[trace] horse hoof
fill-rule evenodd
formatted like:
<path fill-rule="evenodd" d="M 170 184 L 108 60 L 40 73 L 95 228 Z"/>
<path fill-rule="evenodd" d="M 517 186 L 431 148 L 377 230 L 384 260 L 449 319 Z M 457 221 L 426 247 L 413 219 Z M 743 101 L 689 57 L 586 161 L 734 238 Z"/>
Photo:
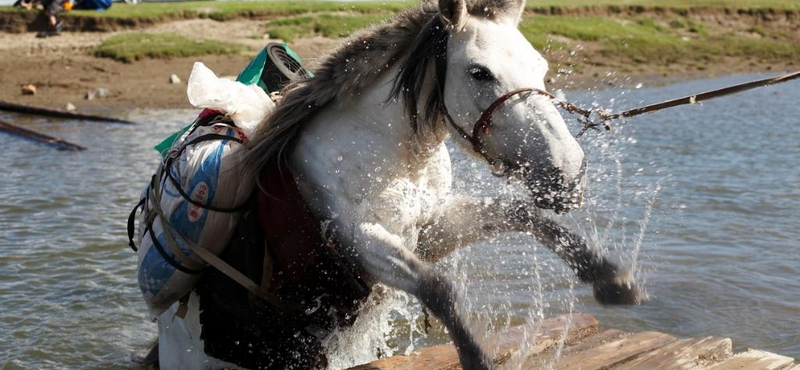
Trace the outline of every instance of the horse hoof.
<path fill-rule="evenodd" d="M 636 287 L 633 276 L 630 272 L 626 271 L 617 274 L 614 278 L 597 281 L 593 284 L 593 289 L 594 297 L 599 304 L 606 305 L 634 305 L 641 304 L 644 300 Z"/>
<path fill-rule="evenodd" d="M 495 364 L 491 357 L 487 355 L 482 351 L 473 352 L 472 350 L 470 355 L 462 352 L 460 357 L 460 361 L 462 365 L 462 370 L 496 370 Z"/>

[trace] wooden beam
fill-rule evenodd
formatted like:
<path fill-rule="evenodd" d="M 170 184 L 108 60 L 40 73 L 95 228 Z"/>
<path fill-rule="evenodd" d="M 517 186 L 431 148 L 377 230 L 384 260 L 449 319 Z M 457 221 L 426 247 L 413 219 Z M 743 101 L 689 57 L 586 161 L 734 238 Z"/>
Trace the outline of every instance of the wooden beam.
<path fill-rule="evenodd" d="M 91 121 L 96 121 L 112 123 L 129 124 L 134 124 L 134 122 L 115 118 L 84 114 L 75 113 L 67 111 L 26 105 L 0 101 L 0 110 L 18 113 L 37 115 L 58 118 Z"/>
<path fill-rule="evenodd" d="M 664 346 L 675 341 L 675 338 L 666 334 L 655 332 L 642 332 L 614 341 L 607 343 L 578 352 L 573 353 L 563 356 L 555 365 L 556 370 L 599 370 L 611 368 L 616 365 L 633 359 L 645 353 Z"/>
<path fill-rule="evenodd" d="M 732 347 L 731 340 L 727 338 L 706 337 L 699 339 L 681 339 L 639 357 L 614 368 L 614 370 L 700 370 L 728 359 L 732 357 Z"/>
<path fill-rule="evenodd" d="M 605 329 L 577 341 L 570 342 L 562 348 L 556 348 L 529 356 L 519 368 L 522 369 L 543 369 L 552 368 L 553 364 L 561 358 L 576 353 L 580 352 L 608 343 L 616 341 L 628 337 L 633 334 L 614 329 Z"/>
<path fill-rule="evenodd" d="M 793 358 L 753 349 L 747 351 L 736 355 L 727 360 L 707 369 L 709 370 L 783 370 L 791 367 L 794 361 Z"/>
<path fill-rule="evenodd" d="M 66 141 L 62 139 L 54 137 L 24 128 L 0 120 L 0 132 L 4 132 L 26 139 L 54 147 L 59 150 L 76 151 L 81 151 L 86 149 L 85 147 L 72 143 Z"/>
<path fill-rule="evenodd" d="M 562 341 L 576 341 L 597 331 L 598 323 L 593 316 L 586 314 L 576 314 L 546 320 L 539 326 L 534 334 L 539 334 L 534 338 L 526 338 L 525 329 L 518 327 L 505 333 L 493 335 L 487 338 L 485 348 L 495 350 L 495 358 L 498 363 L 503 363 L 512 358 L 522 343 L 532 342 L 526 354 L 544 351 Z M 349 370 L 452 370 L 461 369 L 457 352 L 453 344 L 448 344 L 421 349 L 409 355 L 399 355 L 375 361 L 371 363 L 357 366 Z M 564 330 L 569 321 L 570 329 L 566 334 Z"/>
<path fill-rule="evenodd" d="M 605 329 L 594 334 L 576 343 L 569 346 L 562 351 L 561 355 L 565 356 L 574 353 L 580 352 L 612 342 L 617 341 L 630 336 L 632 333 L 622 331 L 615 329 Z"/>

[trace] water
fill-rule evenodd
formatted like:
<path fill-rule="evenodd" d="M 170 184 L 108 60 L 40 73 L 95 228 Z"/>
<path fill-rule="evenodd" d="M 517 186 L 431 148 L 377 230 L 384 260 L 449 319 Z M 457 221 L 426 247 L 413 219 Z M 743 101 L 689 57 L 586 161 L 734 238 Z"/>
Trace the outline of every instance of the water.
<path fill-rule="evenodd" d="M 651 300 L 643 306 L 604 308 L 594 303 L 589 287 L 578 284 L 561 262 L 528 235 L 508 234 L 458 252 L 439 266 L 461 282 L 476 327 L 524 324 L 566 312 L 590 312 L 604 325 L 627 330 L 659 330 L 678 336 L 732 336 L 736 348 L 754 347 L 800 358 L 800 255 L 796 254 L 800 232 L 800 140 L 796 102 L 800 100 L 800 85 L 788 84 L 636 119 L 616 127 L 613 135 L 588 133 L 581 141 L 591 161 L 589 194 L 584 210 L 559 218 L 628 266 L 634 266 Z M 155 337 L 155 325 L 147 321 L 146 310 L 134 280 L 136 257 L 126 246 L 125 220 L 159 157 L 149 148 L 193 117 L 194 111 L 134 112 L 130 118 L 148 123 L 135 127 L 77 122 L 50 122 L 0 114 L 1 118 L 58 136 L 91 148 L 83 152 L 60 152 L 6 135 L 0 135 L 3 169 L 0 186 L 0 369 L 127 369 L 128 354 Z M 628 91 L 568 92 L 566 97 L 588 104 L 594 101 L 623 108 L 758 77 L 736 76 Z M 418 304 L 399 294 L 393 312 L 381 312 L 395 319 L 382 329 L 390 331 L 388 348 L 397 352 L 446 340 L 437 325 L 429 337 L 421 334 Z M 457 188 L 480 194 L 497 192 L 484 168 L 456 152 Z M 408 319 L 414 320 L 413 330 L 409 330 Z M 499 191 L 511 195 L 510 187 Z"/>

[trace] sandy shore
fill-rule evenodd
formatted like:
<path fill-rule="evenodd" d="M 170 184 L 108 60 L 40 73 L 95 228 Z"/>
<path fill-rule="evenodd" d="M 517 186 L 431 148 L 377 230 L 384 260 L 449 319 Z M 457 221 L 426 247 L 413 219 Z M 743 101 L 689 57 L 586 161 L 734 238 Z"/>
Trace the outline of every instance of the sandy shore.
<path fill-rule="evenodd" d="M 260 47 L 273 40 L 254 37 L 264 21 L 243 19 L 220 22 L 208 19 L 177 20 L 136 31 L 157 33 L 174 33 L 200 39 L 217 39 L 247 45 L 252 50 L 240 55 L 148 60 L 126 63 L 90 56 L 90 50 L 115 33 L 134 31 L 65 33 L 57 37 L 37 39 L 34 33 L 0 33 L 0 100 L 62 109 L 70 102 L 80 111 L 103 112 L 141 108 L 190 108 L 185 94 L 186 82 L 193 63 L 200 59 L 220 76 L 232 76 L 238 74 Z M 549 88 L 581 88 L 615 86 L 633 86 L 641 82 L 650 83 L 680 80 L 741 72 L 756 72 L 791 69 L 790 64 L 777 65 L 747 60 L 732 59 L 722 63 L 711 63 L 701 66 L 692 63 L 658 66 L 622 62 L 592 54 L 591 48 L 584 48 L 576 54 L 554 53 L 548 56 L 552 64 L 578 64 L 589 56 L 593 62 L 571 71 L 553 71 L 548 79 Z M 342 41 L 317 37 L 295 40 L 291 45 L 312 69 L 315 61 Z M 106 97 L 90 100 L 85 99 L 87 92 L 99 88 L 109 89 L 110 94 Z M 20 87 L 27 84 L 37 85 L 36 95 L 23 95 Z M 181 83 L 173 84 L 168 81 L 171 74 L 176 74 L 182 79 Z"/>

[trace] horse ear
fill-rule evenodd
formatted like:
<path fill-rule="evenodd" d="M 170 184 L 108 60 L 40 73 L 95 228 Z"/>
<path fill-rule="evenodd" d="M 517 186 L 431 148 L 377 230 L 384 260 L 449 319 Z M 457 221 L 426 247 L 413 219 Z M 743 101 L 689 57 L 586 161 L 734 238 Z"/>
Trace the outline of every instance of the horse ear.
<path fill-rule="evenodd" d="M 517 7 L 517 9 L 514 14 L 515 16 L 515 24 L 519 24 L 522 18 L 526 5 L 527 0 L 513 0 L 515 4 Z"/>
<path fill-rule="evenodd" d="M 440 16 L 446 27 L 455 30 L 461 30 L 465 25 L 467 17 L 467 9 L 466 0 L 438 0 Z"/>

